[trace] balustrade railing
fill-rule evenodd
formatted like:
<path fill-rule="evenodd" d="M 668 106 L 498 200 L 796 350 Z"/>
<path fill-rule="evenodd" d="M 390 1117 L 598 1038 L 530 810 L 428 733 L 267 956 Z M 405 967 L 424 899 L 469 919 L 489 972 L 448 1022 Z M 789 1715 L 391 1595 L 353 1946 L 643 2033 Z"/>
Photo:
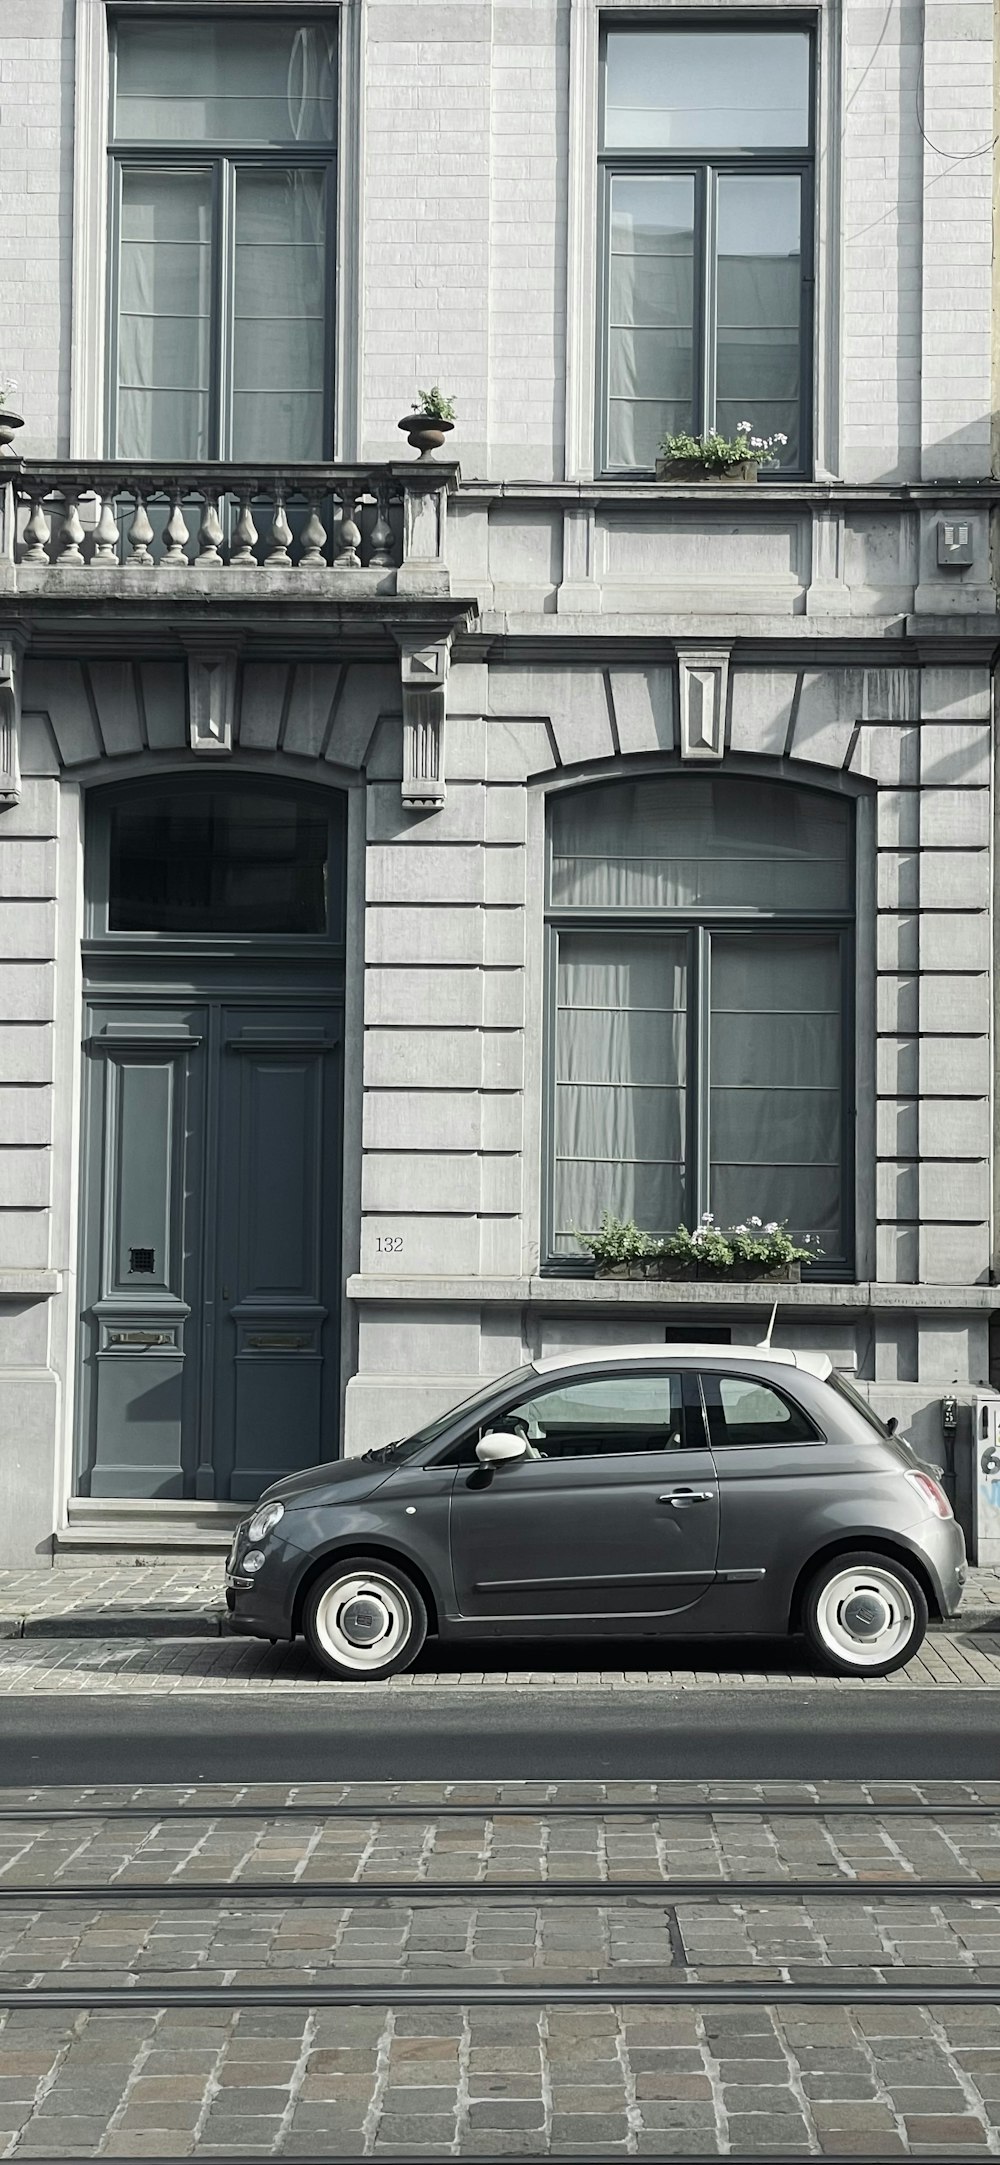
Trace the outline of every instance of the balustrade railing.
<path fill-rule="evenodd" d="M 443 563 L 445 502 L 458 477 L 455 467 L 313 465 L 294 469 L 136 465 L 125 461 L 75 462 L 24 464 L 8 475 L 11 526 L 4 553 L 18 565 L 76 570 L 133 570 L 145 574 L 184 570 L 392 572 L 415 556 L 430 566 Z"/>

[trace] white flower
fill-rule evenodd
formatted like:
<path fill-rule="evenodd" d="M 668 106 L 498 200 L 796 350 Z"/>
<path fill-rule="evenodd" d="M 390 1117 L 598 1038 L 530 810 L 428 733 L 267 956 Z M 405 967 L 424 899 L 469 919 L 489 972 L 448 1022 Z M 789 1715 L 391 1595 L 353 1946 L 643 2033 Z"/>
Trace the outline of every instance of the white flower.
<path fill-rule="evenodd" d="M 701 1215 L 701 1225 L 707 1227 L 714 1225 L 714 1215 L 709 1211 L 704 1211 Z"/>
<path fill-rule="evenodd" d="M 761 1219 L 757 1216 L 751 1216 L 749 1223 L 752 1228 L 760 1228 L 762 1223 Z"/>
<path fill-rule="evenodd" d="M 739 1224 L 734 1228 L 735 1234 L 745 1235 L 748 1231 L 748 1227 L 744 1224 Z"/>
<path fill-rule="evenodd" d="M 780 1229 L 777 1221 L 771 1221 L 765 1226 L 764 1230 L 770 1234 L 776 1234 Z"/>

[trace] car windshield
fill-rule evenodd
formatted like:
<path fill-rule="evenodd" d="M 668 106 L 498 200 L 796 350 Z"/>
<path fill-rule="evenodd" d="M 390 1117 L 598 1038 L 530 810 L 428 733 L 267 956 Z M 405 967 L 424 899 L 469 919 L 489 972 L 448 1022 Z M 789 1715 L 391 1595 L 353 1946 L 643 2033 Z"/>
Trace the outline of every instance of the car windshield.
<path fill-rule="evenodd" d="M 499 1393 L 510 1387 L 516 1389 L 536 1378 L 536 1370 L 527 1365 L 481 1387 L 467 1399 L 452 1406 L 444 1413 L 404 1439 L 366 1452 L 363 1456 L 368 1460 L 403 1460 L 411 1458 L 438 1441 L 454 1423 L 465 1420 L 474 1421 L 478 1409 L 490 1407 Z"/>

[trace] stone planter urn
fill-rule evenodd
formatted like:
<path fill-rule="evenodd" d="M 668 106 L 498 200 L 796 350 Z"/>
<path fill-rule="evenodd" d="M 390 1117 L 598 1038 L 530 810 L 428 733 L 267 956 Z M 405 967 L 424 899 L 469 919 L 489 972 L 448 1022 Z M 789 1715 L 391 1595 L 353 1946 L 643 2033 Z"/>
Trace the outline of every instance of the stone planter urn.
<path fill-rule="evenodd" d="M 431 414 L 412 412 L 398 422 L 399 429 L 405 433 L 412 448 L 417 451 L 422 462 L 432 461 L 434 451 L 443 445 L 455 426 L 454 422 Z"/>
<path fill-rule="evenodd" d="M 697 460 L 657 457 L 654 477 L 661 482 L 757 483 L 759 468 L 756 460 L 742 461 L 719 471 L 711 470 Z"/>
<path fill-rule="evenodd" d="M 0 407 L 0 449 L 7 452 L 12 447 L 16 431 L 24 426 L 24 418 L 20 413 L 9 407 Z"/>

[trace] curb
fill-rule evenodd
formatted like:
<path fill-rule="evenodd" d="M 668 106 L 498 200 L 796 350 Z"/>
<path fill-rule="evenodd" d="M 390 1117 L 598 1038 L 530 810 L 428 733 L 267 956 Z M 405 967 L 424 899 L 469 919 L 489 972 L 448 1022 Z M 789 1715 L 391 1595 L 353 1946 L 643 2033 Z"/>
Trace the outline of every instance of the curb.
<path fill-rule="evenodd" d="M 105 1612 L 86 1610 L 55 1616 L 0 1616 L 0 1640 L 97 1638 L 204 1639 L 242 1636 L 230 1633 L 226 1611 L 220 1608 L 162 1611 L 149 1609 L 127 1610 L 118 1608 Z M 931 1624 L 931 1631 L 936 1636 L 1000 1633 L 1000 1606 L 973 1606 L 952 1619 Z"/>

